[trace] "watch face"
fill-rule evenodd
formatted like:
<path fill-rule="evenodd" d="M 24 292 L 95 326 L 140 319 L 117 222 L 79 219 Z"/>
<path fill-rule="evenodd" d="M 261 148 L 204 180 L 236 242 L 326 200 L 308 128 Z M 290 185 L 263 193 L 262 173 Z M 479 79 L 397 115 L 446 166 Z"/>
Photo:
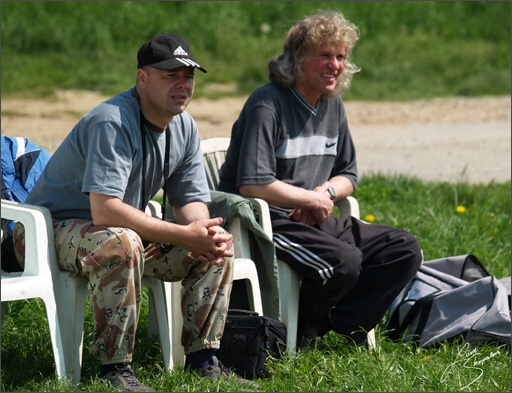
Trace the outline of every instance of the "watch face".
<path fill-rule="evenodd" d="M 334 187 L 330 186 L 328 188 L 328 192 L 330 193 L 331 197 L 331 199 L 334 199 L 336 196 L 336 189 L 335 191 Z"/>

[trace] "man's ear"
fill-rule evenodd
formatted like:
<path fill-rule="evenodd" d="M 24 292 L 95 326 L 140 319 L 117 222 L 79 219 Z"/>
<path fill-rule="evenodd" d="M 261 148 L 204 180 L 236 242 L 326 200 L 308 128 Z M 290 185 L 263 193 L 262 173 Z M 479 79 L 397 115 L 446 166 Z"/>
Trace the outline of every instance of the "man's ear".
<path fill-rule="evenodd" d="M 147 76 L 149 75 L 147 71 L 146 72 L 143 68 L 139 68 L 137 71 L 137 78 L 138 84 L 142 85 L 140 86 L 145 86 Z"/>

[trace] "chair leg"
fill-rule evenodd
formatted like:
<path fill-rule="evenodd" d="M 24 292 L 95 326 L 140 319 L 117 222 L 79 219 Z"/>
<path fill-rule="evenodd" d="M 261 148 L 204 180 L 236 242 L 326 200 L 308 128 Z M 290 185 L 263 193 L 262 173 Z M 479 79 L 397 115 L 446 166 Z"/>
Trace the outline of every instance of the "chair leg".
<path fill-rule="evenodd" d="M 148 332 L 151 335 L 158 334 L 165 369 L 169 371 L 173 369 L 173 360 L 171 356 L 172 350 L 171 335 L 169 330 L 171 325 L 168 316 L 168 312 L 166 304 L 165 282 L 147 277 L 142 278 L 142 284 L 150 289 L 149 292 L 149 309 Z"/>
<path fill-rule="evenodd" d="M 53 293 L 46 296 L 47 297 L 42 297 L 45 307 L 51 340 L 54 357 L 56 372 L 58 379 L 68 378 L 66 366 L 66 350 L 64 346 L 63 339 L 61 332 L 61 326 L 59 322 L 59 316 L 57 313 L 57 309 Z"/>
<path fill-rule="evenodd" d="M 370 350 L 376 349 L 376 344 L 375 333 L 374 328 L 367 333 L 367 345 Z"/>
<path fill-rule="evenodd" d="M 59 290 L 55 292 L 62 295 L 56 297 L 57 308 L 59 311 L 59 317 L 60 331 L 65 354 L 66 370 L 68 379 L 74 383 L 80 382 L 81 371 L 84 329 L 85 309 L 88 294 L 87 287 L 87 279 L 80 277 L 72 277 L 63 272 L 59 274 L 58 282 Z"/>
<path fill-rule="evenodd" d="M 170 283 L 166 283 L 166 289 L 169 295 L 167 298 L 172 300 L 168 303 L 167 307 L 169 318 L 169 326 L 171 326 L 172 360 L 174 367 L 179 366 L 184 366 L 185 362 L 185 357 L 184 348 L 181 343 L 181 338 L 183 323 L 183 316 L 181 308 L 181 292 L 182 286 L 181 282 L 174 282 Z"/>
<path fill-rule="evenodd" d="M 246 283 L 247 293 L 250 309 L 259 313 L 259 315 L 263 315 L 263 310 L 261 298 L 261 294 L 257 272 L 256 265 L 252 260 L 244 258 L 235 258 L 233 280 L 244 280 Z"/>
<path fill-rule="evenodd" d="M 295 350 L 297 343 L 298 313 L 299 305 L 300 283 L 300 276 L 289 265 L 282 261 L 278 261 L 278 269 L 279 273 L 281 310 L 282 320 L 285 324 L 287 328 L 287 343 L 286 352 L 293 353 Z"/>

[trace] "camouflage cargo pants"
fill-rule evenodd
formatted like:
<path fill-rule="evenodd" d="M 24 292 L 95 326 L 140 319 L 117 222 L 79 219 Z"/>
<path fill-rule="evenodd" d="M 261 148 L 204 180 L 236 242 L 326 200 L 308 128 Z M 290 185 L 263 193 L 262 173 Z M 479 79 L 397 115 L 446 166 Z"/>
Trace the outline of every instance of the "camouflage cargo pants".
<path fill-rule="evenodd" d="M 186 354 L 206 348 L 219 348 L 229 303 L 233 271 L 233 258 L 225 258 L 223 265 L 211 266 L 191 257 L 188 251 L 177 246 L 164 254 L 152 244 L 144 248 L 141 238 L 134 231 L 125 228 L 96 226 L 89 220 L 54 221 L 55 243 L 60 270 L 87 277 L 94 325 L 94 335 L 90 350 L 98 359 L 101 364 L 109 364 L 131 361 L 134 348 L 135 336 L 139 315 L 141 292 L 141 279 L 144 275 L 167 281 L 181 281 L 183 286 L 181 293 L 181 304 L 184 320 L 182 331 L 182 342 Z M 18 259 L 22 260 L 24 255 L 24 245 L 23 226 L 18 224 L 15 229 L 14 240 Z"/>

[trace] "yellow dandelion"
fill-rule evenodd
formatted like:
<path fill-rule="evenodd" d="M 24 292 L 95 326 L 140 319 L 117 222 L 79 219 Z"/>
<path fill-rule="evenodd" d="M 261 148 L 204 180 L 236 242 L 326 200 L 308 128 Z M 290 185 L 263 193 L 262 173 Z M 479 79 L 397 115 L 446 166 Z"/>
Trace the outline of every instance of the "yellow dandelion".
<path fill-rule="evenodd" d="M 375 220 L 375 216 L 371 214 L 367 214 L 364 219 L 366 221 L 370 223 L 373 223 Z"/>
<path fill-rule="evenodd" d="M 456 211 L 461 214 L 466 212 L 466 208 L 464 206 L 460 205 L 456 207 Z"/>
<path fill-rule="evenodd" d="M 495 217 L 495 213 L 493 212 L 492 212 L 488 215 L 492 218 L 493 217 Z"/>

